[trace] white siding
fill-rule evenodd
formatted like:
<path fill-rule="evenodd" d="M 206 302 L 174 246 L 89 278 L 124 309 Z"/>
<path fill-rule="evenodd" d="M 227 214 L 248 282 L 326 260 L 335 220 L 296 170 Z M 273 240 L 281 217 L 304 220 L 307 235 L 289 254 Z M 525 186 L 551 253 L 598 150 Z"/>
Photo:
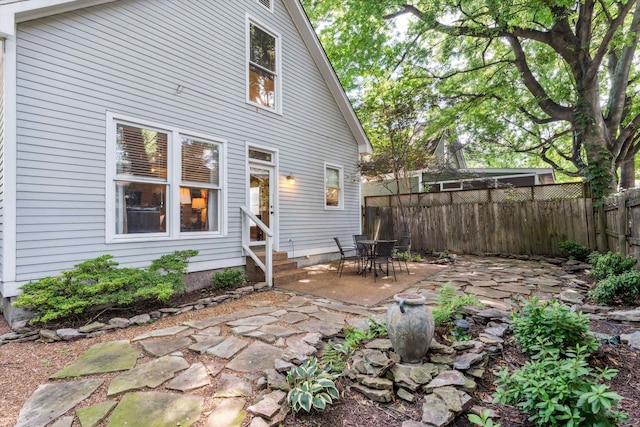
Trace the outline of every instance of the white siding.
<path fill-rule="evenodd" d="M 3 260 L 4 252 L 2 249 L 4 246 L 4 156 L 5 130 L 4 122 L 5 112 L 4 71 L 5 67 L 4 54 L 4 44 L 3 40 L 0 44 L 0 281 L 4 281 Z"/>
<path fill-rule="evenodd" d="M 355 163 L 358 159 L 356 143 L 284 6 L 276 1 L 273 15 L 256 2 L 193 0 L 125 0 L 22 23 L 18 25 L 17 180 L 17 281 L 23 281 L 57 273 L 81 261 L 111 252 L 122 265 L 147 265 L 151 260 L 175 249 L 199 249 L 194 265 L 197 270 L 199 261 L 231 265 L 241 257 L 239 207 L 246 204 L 245 143 L 257 144 L 279 150 L 280 186 L 280 249 L 289 250 L 288 239 L 292 239 L 297 253 L 314 253 L 334 246 L 333 235 L 346 239 L 361 227 Z M 228 233 L 226 237 L 152 242 L 105 244 L 105 114 L 107 110 L 227 140 Z M 245 14 L 249 13 L 282 34 L 282 116 L 249 106 L 245 101 Z M 345 167 L 345 210 L 324 211 L 324 161 Z M 284 185 L 284 175 L 294 173 L 297 183 L 292 187 Z M 178 84 L 185 88 L 177 94 Z"/>

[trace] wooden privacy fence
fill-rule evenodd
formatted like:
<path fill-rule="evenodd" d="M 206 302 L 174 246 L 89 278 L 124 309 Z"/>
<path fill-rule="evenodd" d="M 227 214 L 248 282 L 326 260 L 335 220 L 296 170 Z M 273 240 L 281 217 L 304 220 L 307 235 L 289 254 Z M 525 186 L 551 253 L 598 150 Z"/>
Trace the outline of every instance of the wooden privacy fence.
<path fill-rule="evenodd" d="M 406 209 L 410 219 L 412 238 L 412 250 L 430 251 L 448 251 L 464 253 L 500 253 L 538 255 L 561 255 L 557 245 L 562 241 L 573 240 L 596 250 L 596 227 L 591 199 L 586 196 L 586 190 L 582 183 L 571 183 L 504 189 L 484 189 L 402 196 L 412 205 Z M 365 198 L 364 231 L 378 238 L 399 238 L 402 233 L 402 224 L 396 196 L 373 196 Z"/>
<path fill-rule="evenodd" d="M 640 265 L 640 189 L 636 188 L 622 192 L 615 196 L 605 199 L 604 209 L 604 213 L 606 225 L 606 242 L 608 250 L 637 258 Z"/>

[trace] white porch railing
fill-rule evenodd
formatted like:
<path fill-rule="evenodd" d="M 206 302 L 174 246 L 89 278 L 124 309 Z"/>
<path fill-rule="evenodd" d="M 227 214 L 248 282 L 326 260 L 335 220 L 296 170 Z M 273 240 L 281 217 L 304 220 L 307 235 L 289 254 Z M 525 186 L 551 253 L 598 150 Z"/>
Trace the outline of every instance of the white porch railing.
<path fill-rule="evenodd" d="M 273 232 L 258 218 L 245 207 L 240 206 L 242 222 L 242 246 L 244 254 L 250 256 L 254 261 L 265 273 L 265 281 L 270 287 L 273 286 L 272 271 Z M 250 221 L 253 221 L 265 235 L 265 262 L 263 263 L 256 254 L 250 244 Z"/>

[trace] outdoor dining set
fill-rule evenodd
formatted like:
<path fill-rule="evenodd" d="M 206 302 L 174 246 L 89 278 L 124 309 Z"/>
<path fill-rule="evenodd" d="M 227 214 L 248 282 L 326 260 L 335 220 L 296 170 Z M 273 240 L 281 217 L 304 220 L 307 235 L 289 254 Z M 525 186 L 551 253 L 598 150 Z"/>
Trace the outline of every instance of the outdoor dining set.
<path fill-rule="evenodd" d="M 375 282 L 379 271 L 384 272 L 386 276 L 389 276 L 389 264 L 395 281 L 397 281 L 394 262 L 397 262 L 402 272 L 402 267 L 401 263 L 404 262 L 408 274 L 409 272 L 407 261 L 410 250 L 410 237 L 403 237 L 399 240 L 383 240 L 371 239 L 369 235 L 363 234 L 353 235 L 353 246 L 346 246 L 342 245 L 338 237 L 333 237 L 339 250 L 340 256 L 337 272 L 341 278 L 346 261 L 352 261 L 357 273 L 366 277 L 367 271 L 373 272 Z M 385 267 L 383 271 L 383 264 Z"/>

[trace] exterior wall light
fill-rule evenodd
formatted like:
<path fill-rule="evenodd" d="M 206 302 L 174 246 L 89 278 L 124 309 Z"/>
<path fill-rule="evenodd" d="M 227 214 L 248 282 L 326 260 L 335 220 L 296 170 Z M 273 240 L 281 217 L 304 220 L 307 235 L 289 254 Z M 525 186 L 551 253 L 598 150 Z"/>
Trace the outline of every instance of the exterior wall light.
<path fill-rule="evenodd" d="M 286 177 L 287 180 L 290 185 L 294 185 L 295 183 L 295 178 L 293 174 L 294 173 L 289 173 Z"/>

